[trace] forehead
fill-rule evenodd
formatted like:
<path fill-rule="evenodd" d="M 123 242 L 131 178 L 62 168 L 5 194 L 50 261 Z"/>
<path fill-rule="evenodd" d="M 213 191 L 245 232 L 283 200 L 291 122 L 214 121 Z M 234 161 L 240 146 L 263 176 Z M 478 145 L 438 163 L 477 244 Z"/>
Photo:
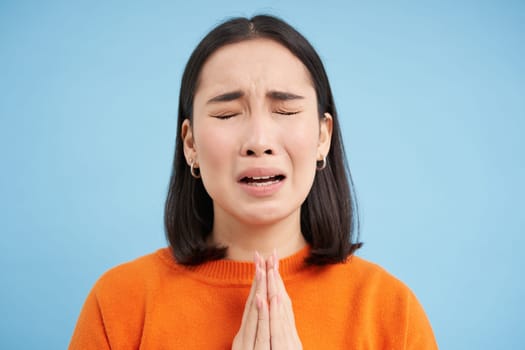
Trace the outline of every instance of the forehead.
<path fill-rule="evenodd" d="M 308 70 L 300 60 L 281 44 L 273 40 L 262 38 L 257 38 L 223 46 L 211 55 L 203 66 L 198 83 L 197 93 L 216 93 L 225 89 L 262 90 L 282 89 L 287 90 L 292 89 L 313 90 L 313 85 Z"/>

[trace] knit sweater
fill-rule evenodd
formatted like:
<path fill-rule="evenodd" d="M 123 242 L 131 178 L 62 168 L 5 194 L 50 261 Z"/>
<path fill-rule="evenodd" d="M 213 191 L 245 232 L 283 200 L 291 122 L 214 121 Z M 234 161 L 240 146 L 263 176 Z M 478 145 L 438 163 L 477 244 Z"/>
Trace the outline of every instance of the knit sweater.
<path fill-rule="evenodd" d="M 69 348 L 71 350 L 112 349 L 116 350 L 135 349 L 231 349 L 232 340 L 239 329 L 244 308 L 254 276 L 254 263 L 223 260 L 210 262 L 194 267 L 187 267 L 176 263 L 169 249 L 163 249 L 112 269 L 104 274 L 97 282 L 88 296 L 80 315 Z M 422 308 L 413 293 L 401 282 L 376 265 L 354 255 L 345 263 L 318 267 L 304 265 L 304 259 L 310 251 L 308 247 L 280 261 L 280 271 L 287 291 L 292 301 L 298 334 L 305 349 L 437 349 L 432 329 Z"/>

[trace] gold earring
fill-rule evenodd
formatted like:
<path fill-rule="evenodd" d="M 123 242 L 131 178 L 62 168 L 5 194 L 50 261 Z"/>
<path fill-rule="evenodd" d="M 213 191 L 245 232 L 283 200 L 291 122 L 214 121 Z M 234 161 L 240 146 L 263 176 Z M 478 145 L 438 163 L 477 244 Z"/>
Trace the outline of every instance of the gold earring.
<path fill-rule="evenodd" d="M 201 178 L 200 171 L 197 172 L 198 168 L 194 167 L 195 163 L 191 158 L 189 159 L 190 165 L 190 172 L 193 177 L 197 179 Z"/>
<path fill-rule="evenodd" d="M 325 169 L 327 164 L 326 156 L 323 156 L 323 159 L 316 162 L 316 169 L 320 171 L 321 170 Z"/>

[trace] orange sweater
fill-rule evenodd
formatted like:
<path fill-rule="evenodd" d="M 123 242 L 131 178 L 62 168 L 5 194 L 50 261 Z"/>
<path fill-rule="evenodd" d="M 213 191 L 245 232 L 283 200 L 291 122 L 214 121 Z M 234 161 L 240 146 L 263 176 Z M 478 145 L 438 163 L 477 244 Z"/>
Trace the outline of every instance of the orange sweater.
<path fill-rule="evenodd" d="M 239 328 L 244 307 L 254 275 L 253 263 L 221 260 L 190 268 L 179 265 L 174 261 L 167 247 L 154 253 L 117 267 L 104 274 L 96 284 L 87 298 L 69 346 L 69 350 L 112 349 L 230 349 L 233 338 Z M 280 261 L 280 271 L 292 302 L 299 336 L 305 349 L 437 349 L 432 330 L 423 310 L 413 293 L 403 284 L 376 265 L 354 256 L 347 263 L 320 267 L 304 267 L 303 260 L 308 253 L 308 248 Z"/>

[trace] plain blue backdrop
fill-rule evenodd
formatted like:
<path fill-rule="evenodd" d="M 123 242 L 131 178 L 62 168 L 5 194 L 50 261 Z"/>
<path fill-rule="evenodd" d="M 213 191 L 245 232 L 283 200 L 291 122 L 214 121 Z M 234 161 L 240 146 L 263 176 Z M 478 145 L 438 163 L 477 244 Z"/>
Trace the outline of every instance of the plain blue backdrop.
<path fill-rule="evenodd" d="M 519 349 L 525 342 L 525 317 L 523 272 L 525 173 L 525 3 L 521 1 L 386 1 L 382 2 L 332 1 L 168 1 L 164 2 L 0 1 L 0 215 L 2 283 L 0 291 L 0 349 L 66 349 L 84 299 L 99 276 L 111 267 L 164 246 L 163 209 L 174 148 L 178 89 L 183 68 L 192 50 L 205 33 L 226 17 L 264 13 L 282 16 L 304 34 L 318 50 L 327 68 L 343 127 L 344 139 L 360 203 L 364 246 L 359 255 L 378 263 L 409 285 L 424 305 L 441 349 Z"/>

